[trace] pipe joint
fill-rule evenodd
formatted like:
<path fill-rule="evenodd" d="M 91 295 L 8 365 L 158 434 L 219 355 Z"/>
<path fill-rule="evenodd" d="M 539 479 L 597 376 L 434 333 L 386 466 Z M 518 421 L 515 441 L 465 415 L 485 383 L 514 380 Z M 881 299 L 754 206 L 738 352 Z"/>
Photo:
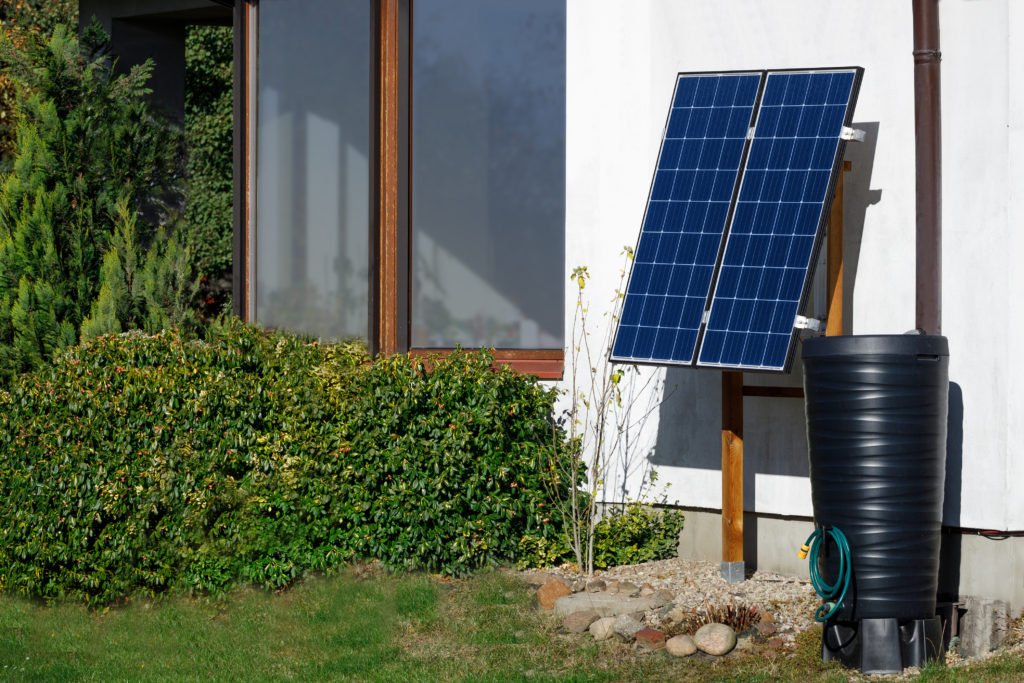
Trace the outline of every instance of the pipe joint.
<path fill-rule="evenodd" d="M 922 49 L 918 50 L 914 50 L 912 53 L 914 57 L 915 64 L 937 63 L 941 62 L 942 54 L 940 50 L 936 49 Z"/>

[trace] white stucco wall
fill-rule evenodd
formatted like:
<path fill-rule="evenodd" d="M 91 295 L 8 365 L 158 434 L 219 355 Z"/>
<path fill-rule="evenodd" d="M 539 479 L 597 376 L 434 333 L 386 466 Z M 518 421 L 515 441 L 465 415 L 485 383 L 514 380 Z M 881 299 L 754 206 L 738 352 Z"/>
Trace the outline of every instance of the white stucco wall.
<path fill-rule="evenodd" d="M 914 326 L 915 169 L 911 2 L 815 0 L 639 0 L 569 0 L 567 52 L 567 269 L 586 264 L 591 272 L 592 320 L 599 320 L 618 279 L 621 246 L 636 243 L 676 72 L 687 71 L 859 65 L 866 69 L 853 121 L 868 132 L 868 141 L 846 147 L 854 170 L 846 176 L 845 234 L 847 332 L 900 334 Z M 1024 529 L 1024 458 L 1014 446 L 1024 438 L 1024 366 L 1014 339 L 1024 338 L 1024 321 L 1014 315 L 1014 293 L 1022 291 L 1024 276 L 1014 259 L 1024 253 L 1022 202 L 1018 183 L 1024 112 L 1024 88 L 1016 77 L 1024 66 L 1024 46 L 1019 45 L 1024 6 L 1011 0 L 942 0 L 944 330 L 951 347 L 950 379 L 962 395 L 963 424 L 950 425 L 956 439 L 962 433 L 962 485 L 948 496 L 946 524 L 1003 529 Z M 720 378 L 714 370 L 646 369 L 657 381 L 652 399 L 663 404 L 630 438 L 633 454 L 656 467 L 669 488 L 666 501 L 688 506 L 720 508 Z M 784 515 L 811 515 L 803 408 L 800 400 L 749 398 L 745 402 L 745 503 L 747 510 Z M 747 375 L 748 383 L 800 385 L 799 358 L 792 376 Z M 572 315 L 574 291 L 569 291 L 566 309 Z"/>

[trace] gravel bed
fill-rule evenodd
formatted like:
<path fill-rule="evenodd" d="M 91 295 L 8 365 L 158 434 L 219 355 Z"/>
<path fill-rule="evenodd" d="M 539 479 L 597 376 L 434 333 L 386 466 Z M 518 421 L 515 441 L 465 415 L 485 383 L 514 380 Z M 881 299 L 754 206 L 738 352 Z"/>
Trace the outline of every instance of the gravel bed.
<path fill-rule="evenodd" d="M 761 613 L 771 613 L 774 617 L 778 636 L 791 644 L 794 634 L 814 626 L 813 612 L 820 602 L 809 580 L 796 578 L 759 570 L 743 582 L 729 584 L 721 577 L 719 564 L 705 561 L 677 558 L 617 567 L 595 571 L 594 578 L 606 581 L 628 581 L 640 586 L 648 583 L 655 589 L 668 589 L 674 596 L 674 603 L 688 610 L 698 610 L 706 604 L 725 605 L 737 603 L 756 606 Z M 563 567 L 522 572 L 523 577 L 530 583 L 539 584 L 551 576 L 558 576 L 571 585 L 586 578 L 569 565 Z"/>

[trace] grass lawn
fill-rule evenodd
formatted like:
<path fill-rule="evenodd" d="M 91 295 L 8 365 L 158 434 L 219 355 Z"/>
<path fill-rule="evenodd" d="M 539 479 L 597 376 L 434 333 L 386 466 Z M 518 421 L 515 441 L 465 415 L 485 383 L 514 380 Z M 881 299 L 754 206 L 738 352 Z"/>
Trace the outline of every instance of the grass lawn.
<path fill-rule="evenodd" d="M 175 598 L 152 605 L 140 602 L 102 614 L 74 606 L 48 607 L 8 598 L 0 598 L 0 680 L 211 680 L 498 681 L 701 681 L 850 680 L 850 672 L 820 663 L 815 634 L 804 636 L 795 652 L 762 652 L 716 661 L 674 660 L 663 654 L 637 654 L 624 645 L 561 634 L 555 620 L 535 612 L 530 592 L 512 579 L 496 571 L 464 581 L 440 581 L 420 575 L 393 576 L 366 570 L 350 570 L 338 576 L 308 580 L 281 595 L 241 589 L 221 600 Z M 1006 655 L 964 668 L 929 667 L 920 678 L 930 681 L 1024 680 L 1024 659 Z"/>

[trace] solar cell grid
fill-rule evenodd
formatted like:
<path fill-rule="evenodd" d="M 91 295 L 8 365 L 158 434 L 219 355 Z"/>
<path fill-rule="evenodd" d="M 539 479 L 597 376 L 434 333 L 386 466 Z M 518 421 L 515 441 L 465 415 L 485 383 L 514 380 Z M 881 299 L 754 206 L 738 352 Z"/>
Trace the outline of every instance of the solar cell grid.
<path fill-rule="evenodd" d="M 679 75 L 649 200 L 611 356 L 615 359 L 691 363 L 726 224 L 762 75 L 758 73 Z"/>
<path fill-rule="evenodd" d="M 816 236 L 823 221 L 827 195 L 837 160 L 840 137 L 854 83 L 854 70 L 828 72 L 768 74 L 713 299 L 697 365 L 773 370 L 784 370 L 789 357 L 794 325 L 805 291 Z"/>

